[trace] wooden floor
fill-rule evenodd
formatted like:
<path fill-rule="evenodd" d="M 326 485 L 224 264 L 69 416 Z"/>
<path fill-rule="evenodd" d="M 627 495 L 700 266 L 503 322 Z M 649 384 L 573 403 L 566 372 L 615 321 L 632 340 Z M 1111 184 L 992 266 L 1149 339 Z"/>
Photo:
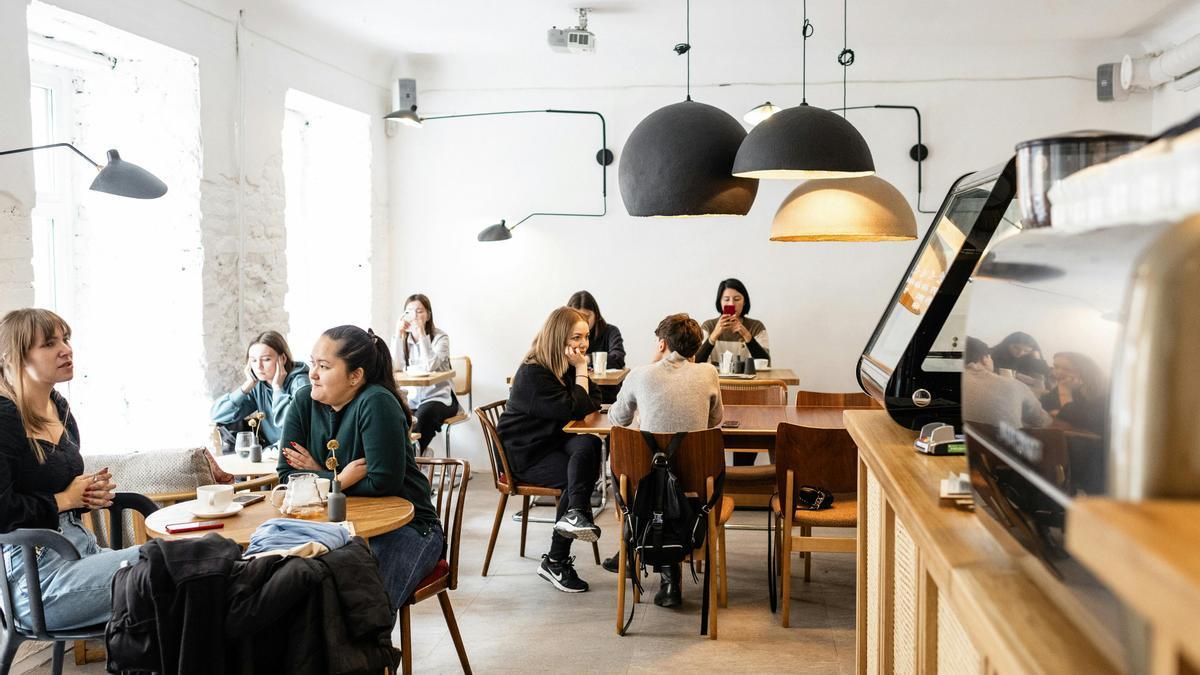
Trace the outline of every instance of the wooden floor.
<path fill-rule="evenodd" d="M 592 589 L 586 594 L 563 594 L 535 575 L 540 555 L 548 547 L 550 525 L 530 524 L 529 558 L 518 558 L 519 523 L 504 522 L 488 578 L 478 576 L 496 503 L 496 494 L 487 475 L 474 479 L 467 499 L 460 587 L 451 596 L 475 673 L 568 671 L 609 673 L 655 671 L 680 672 L 786 672 L 850 675 L 854 670 L 854 568 L 853 555 L 816 554 L 810 584 L 799 580 L 793 585 L 792 627 L 784 630 L 768 609 L 766 590 L 766 532 L 729 531 L 730 607 L 721 611 L 719 640 L 711 641 L 698 636 L 700 587 L 687 580 L 682 610 L 667 610 L 653 605 L 645 595 L 627 637 L 614 635 L 616 576 L 593 564 L 589 546 L 576 544 L 577 568 Z M 459 673 L 459 664 L 436 601 L 427 601 L 413 610 L 414 669 L 420 673 Z M 611 507 L 597 519 L 604 531 L 600 544 L 604 556 L 616 551 L 616 529 Z M 765 525 L 765 512 L 736 513 L 735 522 Z M 67 672 L 104 673 L 101 662 L 78 669 L 69 653 Z M 48 665 L 44 665 L 17 672 L 49 673 Z M 646 581 L 650 598 L 657 589 L 656 577 Z M 797 560 L 794 567 L 802 572 L 802 562 Z"/>

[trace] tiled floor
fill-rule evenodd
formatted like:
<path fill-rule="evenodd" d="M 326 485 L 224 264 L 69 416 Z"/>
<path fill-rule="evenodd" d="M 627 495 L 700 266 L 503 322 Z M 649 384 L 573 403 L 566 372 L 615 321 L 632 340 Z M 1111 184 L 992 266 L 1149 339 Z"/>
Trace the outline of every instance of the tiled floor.
<path fill-rule="evenodd" d="M 813 580 L 806 584 L 799 575 L 793 585 L 792 628 L 782 628 L 767 606 L 765 532 L 728 531 L 730 582 L 729 607 L 719 613 L 719 640 L 713 641 L 698 636 L 700 587 L 688 581 L 684 589 L 685 606 L 680 610 L 661 609 L 649 602 L 658 584 L 652 577 L 627 637 L 615 635 L 616 575 L 606 572 L 592 561 L 590 546 L 576 543 L 577 568 L 592 590 L 585 594 L 564 595 L 536 575 L 538 557 L 548 543 L 550 525 L 530 524 L 528 558 L 518 558 L 519 524 L 504 520 L 488 578 L 479 575 L 497 499 L 488 474 L 473 479 L 467 501 L 459 588 L 450 594 L 475 673 L 513 672 L 771 672 L 848 674 L 854 671 L 854 562 L 849 554 L 819 554 L 814 558 Z M 414 664 L 416 672 L 459 672 L 459 664 L 437 602 L 431 599 L 413 609 Z M 601 541 L 602 556 L 615 552 L 617 529 L 609 509 L 598 519 L 605 531 Z M 735 522 L 765 524 L 764 512 L 736 513 Z M 102 663 L 82 668 L 69 665 L 66 672 L 103 673 Z M 794 568 L 802 575 L 802 562 L 795 559 Z M 26 672 L 50 672 L 43 666 Z"/>

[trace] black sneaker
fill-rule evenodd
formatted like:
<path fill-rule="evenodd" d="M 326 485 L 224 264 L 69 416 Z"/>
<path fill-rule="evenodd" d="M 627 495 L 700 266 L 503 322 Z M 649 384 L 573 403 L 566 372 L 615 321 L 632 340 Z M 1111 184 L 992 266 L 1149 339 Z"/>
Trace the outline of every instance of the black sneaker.
<path fill-rule="evenodd" d="M 589 588 L 588 584 L 578 577 L 573 564 L 575 559 L 573 556 L 559 562 L 554 562 L 549 559 L 548 555 L 544 554 L 537 574 L 551 583 L 560 591 L 570 593 L 586 592 Z"/>
<path fill-rule="evenodd" d="M 580 509 L 569 509 L 562 518 L 555 523 L 554 530 L 563 537 L 589 542 L 593 542 L 599 539 L 601 532 L 600 528 L 595 525 L 590 514 Z"/>
<path fill-rule="evenodd" d="M 619 552 L 612 556 L 603 560 L 601 564 L 602 568 L 609 572 L 616 573 L 619 571 Z"/>

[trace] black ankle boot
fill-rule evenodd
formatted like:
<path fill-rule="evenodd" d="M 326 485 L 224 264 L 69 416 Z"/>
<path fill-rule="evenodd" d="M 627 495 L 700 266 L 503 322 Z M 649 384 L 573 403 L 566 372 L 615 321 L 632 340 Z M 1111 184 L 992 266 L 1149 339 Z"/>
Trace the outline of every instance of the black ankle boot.
<path fill-rule="evenodd" d="M 677 563 L 672 565 L 664 566 L 660 569 L 660 587 L 654 599 L 654 603 L 659 606 L 672 608 L 682 606 L 681 587 L 682 574 L 681 565 Z"/>

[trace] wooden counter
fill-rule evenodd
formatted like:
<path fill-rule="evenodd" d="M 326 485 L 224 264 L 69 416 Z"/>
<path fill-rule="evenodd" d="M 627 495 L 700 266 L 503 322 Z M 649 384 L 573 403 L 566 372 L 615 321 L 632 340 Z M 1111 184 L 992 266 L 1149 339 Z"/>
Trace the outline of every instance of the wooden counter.
<path fill-rule="evenodd" d="M 1162 500 L 1133 503 L 1099 498 L 1077 500 L 1068 512 L 1066 548 L 1129 607 L 1149 623 L 1151 634 L 1151 672 L 1165 674 L 1200 672 L 1200 547 L 1200 500 Z"/>
<path fill-rule="evenodd" d="M 973 511 L 938 500 L 938 482 L 952 472 L 966 472 L 966 459 L 960 456 L 932 457 L 913 451 L 916 434 L 895 424 L 883 410 L 846 410 L 846 428 L 859 446 L 857 628 L 858 673 L 1086 673 L 1093 675 L 1116 672 L 1112 665 L 1021 570 L 1021 561 L 1009 552 L 988 532 Z"/>

